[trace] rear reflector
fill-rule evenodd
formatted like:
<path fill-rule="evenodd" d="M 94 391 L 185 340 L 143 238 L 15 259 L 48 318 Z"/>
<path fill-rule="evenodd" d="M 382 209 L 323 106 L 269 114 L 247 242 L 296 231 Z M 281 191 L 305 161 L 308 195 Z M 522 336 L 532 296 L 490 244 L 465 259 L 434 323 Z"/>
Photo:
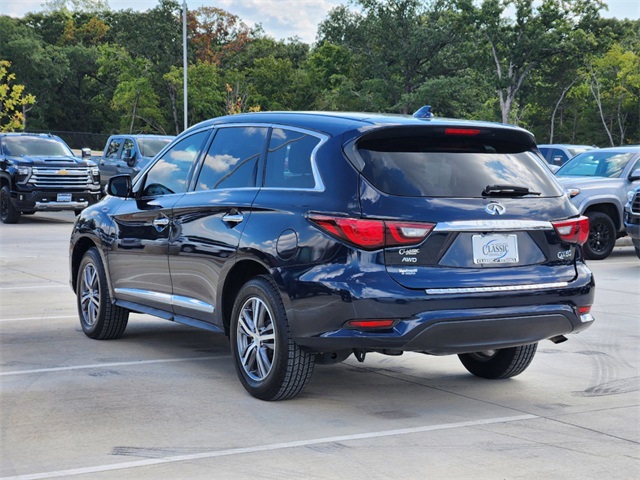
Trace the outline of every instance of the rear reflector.
<path fill-rule="evenodd" d="M 587 306 L 582 306 L 578 307 L 578 311 L 579 315 L 587 314 L 590 313 L 591 307 L 591 305 L 585 305 Z"/>
<path fill-rule="evenodd" d="M 347 322 L 348 327 L 367 329 L 373 329 L 388 328 L 392 327 L 394 323 L 394 319 L 380 319 L 374 320 L 368 319 L 370 320 L 352 320 Z"/>
<path fill-rule="evenodd" d="M 308 218 L 323 230 L 364 250 L 373 250 L 390 247 L 416 245 L 422 242 L 429 234 L 436 224 L 429 223 L 417 223 L 381 220 L 375 220 L 328 216 L 315 214 L 311 214 Z"/>
<path fill-rule="evenodd" d="M 555 229 L 562 241 L 575 244 L 582 245 L 587 241 L 589 234 L 589 220 L 585 215 L 578 218 L 564 221 L 552 222 Z"/>

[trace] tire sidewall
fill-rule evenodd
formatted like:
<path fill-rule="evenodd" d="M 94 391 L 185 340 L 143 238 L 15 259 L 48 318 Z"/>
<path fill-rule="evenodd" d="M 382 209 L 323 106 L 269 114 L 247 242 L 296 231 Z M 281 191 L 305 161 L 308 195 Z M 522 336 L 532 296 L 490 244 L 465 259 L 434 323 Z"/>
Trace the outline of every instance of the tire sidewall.
<path fill-rule="evenodd" d="M 9 224 L 17 223 L 20 217 L 20 211 L 15 210 L 11 202 L 11 196 L 10 192 L 9 187 L 5 185 L 0 191 L 0 219 L 2 223 Z M 6 201 L 6 209 L 2 207 Z"/>
<path fill-rule="evenodd" d="M 259 277 L 250 281 L 242 287 L 234 303 L 230 327 L 230 332 L 231 355 L 239 378 L 245 389 L 257 398 L 268 399 L 276 395 L 285 379 L 289 346 L 288 326 L 285 311 L 278 293 L 269 281 L 264 278 Z M 275 340 L 275 350 L 271 370 L 265 379 L 257 381 L 249 377 L 241 363 L 237 340 L 238 319 L 242 308 L 250 298 L 258 298 L 265 304 L 271 316 L 274 328 Z"/>

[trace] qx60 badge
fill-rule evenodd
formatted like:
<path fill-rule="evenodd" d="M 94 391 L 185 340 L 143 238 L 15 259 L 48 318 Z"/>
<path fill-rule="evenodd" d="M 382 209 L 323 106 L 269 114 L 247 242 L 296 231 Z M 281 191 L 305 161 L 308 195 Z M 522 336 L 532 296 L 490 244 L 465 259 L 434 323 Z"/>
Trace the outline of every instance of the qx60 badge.
<path fill-rule="evenodd" d="M 497 202 L 492 202 L 485 206 L 485 211 L 491 215 L 502 215 L 505 213 L 506 209 L 503 205 Z"/>

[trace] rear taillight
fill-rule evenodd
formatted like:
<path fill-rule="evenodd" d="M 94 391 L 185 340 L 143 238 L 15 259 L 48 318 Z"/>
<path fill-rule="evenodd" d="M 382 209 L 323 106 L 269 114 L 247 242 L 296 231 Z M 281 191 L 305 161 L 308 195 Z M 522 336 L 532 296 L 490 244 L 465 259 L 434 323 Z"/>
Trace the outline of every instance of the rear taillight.
<path fill-rule="evenodd" d="M 361 219 L 310 214 L 309 219 L 323 230 L 359 248 L 366 250 L 374 250 L 389 247 L 415 245 L 421 243 L 436 225 L 429 223 L 417 223 L 397 221 Z"/>
<path fill-rule="evenodd" d="M 578 218 L 564 221 L 552 222 L 555 229 L 562 241 L 575 244 L 582 245 L 587 241 L 589 234 L 589 220 L 585 215 Z"/>

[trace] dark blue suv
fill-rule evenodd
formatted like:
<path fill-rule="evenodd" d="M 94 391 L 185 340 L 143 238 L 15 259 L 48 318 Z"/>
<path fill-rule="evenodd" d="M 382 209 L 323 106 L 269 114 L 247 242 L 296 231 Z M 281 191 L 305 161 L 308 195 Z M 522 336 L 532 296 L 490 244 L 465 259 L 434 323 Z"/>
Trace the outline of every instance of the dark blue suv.
<path fill-rule="evenodd" d="M 530 363 L 540 340 L 565 341 L 565 334 L 581 332 L 593 322 L 594 279 L 583 261 L 581 246 L 589 235 L 588 219 L 581 217 L 537 154 L 534 138 L 526 130 L 499 124 L 354 113 L 266 112 L 218 118 L 196 125 L 179 136 L 133 182 L 129 176 L 113 177 L 107 185 L 107 198 L 82 212 L 74 226 L 70 247 L 71 280 L 84 333 L 93 339 L 113 339 L 124 334 L 130 312 L 141 312 L 229 335 L 232 355 L 242 385 L 256 398 L 274 400 L 295 397 L 308 383 L 315 363 L 338 363 L 352 354 L 362 362 L 369 351 L 397 356 L 406 350 L 435 355 L 457 354 L 469 372 L 484 378 L 507 378 L 523 372 Z"/>

